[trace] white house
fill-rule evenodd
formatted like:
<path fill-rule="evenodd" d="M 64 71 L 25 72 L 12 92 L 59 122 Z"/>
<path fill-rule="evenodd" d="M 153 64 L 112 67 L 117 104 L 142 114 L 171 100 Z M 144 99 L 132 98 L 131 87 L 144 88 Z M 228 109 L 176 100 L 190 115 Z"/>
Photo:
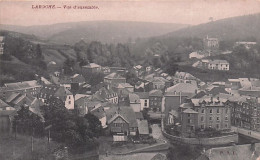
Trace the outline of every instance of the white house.
<path fill-rule="evenodd" d="M 149 108 L 149 92 L 135 92 L 135 94 L 137 94 L 139 96 L 141 108 L 140 107 L 141 111 L 146 108 Z"/>

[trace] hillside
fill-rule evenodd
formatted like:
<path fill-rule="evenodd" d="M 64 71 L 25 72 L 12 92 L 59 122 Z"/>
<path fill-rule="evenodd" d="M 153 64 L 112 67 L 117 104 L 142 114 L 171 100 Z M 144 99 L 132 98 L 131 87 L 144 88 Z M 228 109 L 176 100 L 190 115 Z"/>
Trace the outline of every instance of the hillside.
<path fill-rule="evenodd" d="M 32 34 L 50 42 L 53 42 L 61 44 L 74 44 L 82 39 L 87 42 L 95 41 L 99 41 L 103 43 L 119 43 L 134 42 L 135 39 L 162 35 L 180 29 L 189 25 L 179 24 L 156 23 L 144 22 L 131 22 L 125 21 L 127 22 L 119 21 L 87 21 L 85 22 L 76 22 L 55 24 L 51 25 L 27 26 L 0 25 L 0 28 L 12 31 L 28 34 Z"/>

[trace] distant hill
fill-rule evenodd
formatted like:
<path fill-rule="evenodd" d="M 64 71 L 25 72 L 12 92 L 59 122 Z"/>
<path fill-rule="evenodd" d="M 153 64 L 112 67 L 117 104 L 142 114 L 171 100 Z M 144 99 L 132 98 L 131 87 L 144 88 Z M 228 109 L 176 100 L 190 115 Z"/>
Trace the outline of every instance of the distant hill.
<path fill-rule="evenodd" d="M 171 32 L 175 31 L 184 27 L 186 27 L 189 25 L 182 24 L 160 23 L 141 22 L 117 21 L 88 21 L 84 22 L 80 22 L 62 23 L 50 25 L 25 26 L 0 25 L 1 30 L 2 29 L 28 34 L 32 34 L 39 37 L 49 41 L 61 44 L 74 44 L 80 40 L 84 40 L 85 42 L 98 41 L 105 43 L 114 43 L 112 42 L 119 43 L 133 42 L 139 38 L 144 38 L 162 35 Z"/>
<path fill-rule="evenodd" d="M 219 20 L 207 23 L 189 27 L 181 29 L 177 31 L 172 32 L 162 36 L 162 38 L 169 37 L 196 37 L 203 38 L 207 35 L 218 38 L 221 40 L 256 40 L 260 41 L 260 34 L 259 30 L 260 26 L 260 13 L 257 14 L 249 15 L 248 15 L 229 18 Z"/>

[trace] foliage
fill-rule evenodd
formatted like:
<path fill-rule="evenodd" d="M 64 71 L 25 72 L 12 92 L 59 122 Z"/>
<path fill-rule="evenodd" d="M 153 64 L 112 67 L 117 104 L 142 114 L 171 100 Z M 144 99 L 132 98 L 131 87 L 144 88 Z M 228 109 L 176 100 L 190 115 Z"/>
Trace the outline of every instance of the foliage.
<path fill-rule="evenodd" d="M 95 134 L 91 136 L 94 137 L 100 137 L 98 136 L 102 135 L 102 127 L 101 123 L 97 117 L 90 113 L 86 114 L 84 117 L 89 123 L 89 127 L 92 132 L 93 133 Z"/>
<path fill-rule="evenodd" d="M 5 37 L 5 54 L 11 55 L 26 63 L 40 68 L 45 70 L 47 67 L 47 66 L 43 60 L 44 57 L 42 55 L 41 46 L 38 44 L 36 45 L 27 40 L 24 39 L 20 37 L 12 36 L 11 34 L 7 34 Z"/>
<path fill-rule="evenodd" d="M 171 147 L 168 152 L 167 154 L 167 158 L 170 160 L 185 160 L 196 159 L 200 154 L 202 150 L 202 148 L 198 146 L 186 145 L 180 145 L 176 147 Z"/>
<path fill-rule="evenodd" d="M 64 74 L 68 75 L 72 75 L 73 73 L 73 68 L 75 64 L 75 61 L 73 59 L 67 58 L 65 62 L 63 64 Z"/>
<path fill-rule="evenodd" d="M 99 136 L 100 131 L 99 124 L 100 123 L 98 119 L 93 117 L 91 115 L 87 115 L 91 117 L 83 118 L 85 117 L 79 117 L 74 113 L 66 109 L 63 102 L 60 100 L 55 98 L 51 98 L 48 103 L 50 105 L 43 106 L 42 109 L 46 123 L 47 126 L 51 125 L 51 138 L 56 141 L 64 143 L 68 146 L 74 151 L 72 152 L 77 152 L 77 148 L 86 148 L 82 150 L 83 151 L 87 149 L 91 149 L 96 148 L 98 144 L 95 138 Z M 98 120 L 98 122 L 95 121 Z"/>
<path fill-rule="evenodd" d="M 15 128 L 17 128 L 17 132 L 19 133 L 31 135 L 33 134 L 37 136 L 44 136 L 44 131 L 43 133 L 44 128 L 44 124 L 39 116 L 35 114 L 29 110 L 29 107 L 21 106 L 21 109 L 18 111 L 16 116 L 15 116 L 13 121 L 14 125 L 13 126 L 15 131 Z"/>
<path fill-rule="evenodd" d="M 103 66 L 116 66 L 116 67 L 120 66 L 125 67 L 129 67 L 133 66 L 134 62 L 134 57 L 131 55 L 130 50 L 128 46 L 123 44 L 119 44 L 115 45 L 113 44 L 107 45 L 109 44 L 103 44 L 100 42 L 94 41 L 89 44 L 81 41 L 80 42 L 76 43 L 74 47 L 74 49 L 78 54 L 77 61 L 81 63 L 80 65 L 81 65 L 89 63 L 96 63 Z"/>
<path fill-rule="evenodd" d="M 85 76 L 85 78 L 88 84 L 91 84 L 89 85 L 94 86 L 100 83 L 101 82 L 103 82 L 105 75 L 102 73 L 92 73 L 87 76 Z"/>

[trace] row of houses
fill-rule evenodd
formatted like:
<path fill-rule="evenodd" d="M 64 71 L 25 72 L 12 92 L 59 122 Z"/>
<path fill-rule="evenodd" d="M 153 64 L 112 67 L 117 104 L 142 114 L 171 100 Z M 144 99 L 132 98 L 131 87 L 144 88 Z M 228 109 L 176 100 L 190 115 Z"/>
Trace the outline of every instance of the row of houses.
<path fill-rule="evenodd" d="M 231 68 L 228 67 L 230 67 L 229 62 L 228 62 L 225 60 L 215 60 L 204 59 L 200 60 L 196 62 L 192 65 L 193 67 L 207 69 L 212 70 L 216 70 L 227 71 Z"/>

